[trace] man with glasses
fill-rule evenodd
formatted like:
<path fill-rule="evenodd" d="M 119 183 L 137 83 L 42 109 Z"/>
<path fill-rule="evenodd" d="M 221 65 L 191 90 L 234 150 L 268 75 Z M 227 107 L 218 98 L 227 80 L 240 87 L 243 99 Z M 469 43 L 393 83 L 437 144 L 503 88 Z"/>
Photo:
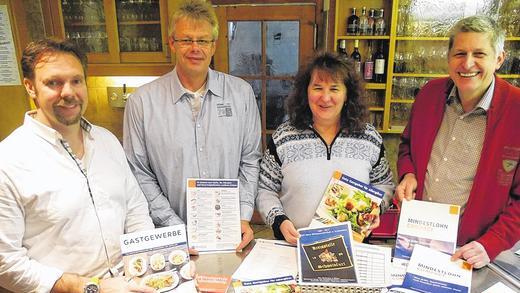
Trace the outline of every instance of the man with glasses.
<path fill-rule="evenodd" d="M 151 288 L 137 285 L 117 276 L 122 264 L 122 259 L 119 240 L 121 234 L 153 229 L 145 198 L 127 163 L 124 152 L 117 138 L 105 129 L 91 124 L 83 117 L 88 103 L 88 97 L 85 77 L 86 57 L 72 43 L 65 41 L 42 40 L 31 43 L 24 49 L 22 58 L 23 82 L 37 109 L 26 113 L 23 125 L 16 130 L 0 143 L 0 292 L 6 289 L 16 292 L 70 292 L 74 293 L 117 292 L 156 292 Z M 113 277 L 100 280 L 102 276 Z"/>
<path fill-rule="evenodd" d="M 187 222 L 186 178 L 238 178 L 240 183 L 240 206 L 242 241 L 236 249 L 241 251 L 254 237 L 249 223 L 253 213 L 259 168 L 261 133 L 259 113 L 251 86 L 241 79 L 209 69 L 209 65 L 215 50 L 215 42 L 218 36 L 218 22 L 211 4 L 202 0 L 189 0 L 183 2 L 171 18 L 169 29 L 169 45 L 176 58 L 176 66 L 172 71 L 152 82 L 137 89 L 127 102 L 124 119 L 124 148 L 131 167 L 149 203 L 152 218 L 157 228 Z"/>

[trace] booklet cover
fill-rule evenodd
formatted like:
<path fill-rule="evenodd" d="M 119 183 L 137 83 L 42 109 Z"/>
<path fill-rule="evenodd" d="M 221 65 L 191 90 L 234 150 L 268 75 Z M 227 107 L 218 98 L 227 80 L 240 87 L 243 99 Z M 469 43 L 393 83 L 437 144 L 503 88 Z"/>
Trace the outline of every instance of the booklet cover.
<path fill-rule="evenodd" d="M 187 248 L 185 224 L 172 226 L 121 235 L 120 240 L 121 250 L 123 257 L 125 276 L 130 277 L 134 277 L 139 284 L 148 286 L 156 289 L 158 293 L 169 291 L 179 287 L 182 283 L 192 279 L 190 269 L 188 248 Z"/>
<path fill-rule="evenodd" d="M 352 236 L 350 222 L 345 223 L 315 228 L 305 228 L 299 229 L 300 237 L 297 242 L 298 252 L 298 262 L 299 282 L 303 284 L 310 285 L 348 284 L 357 282 L 357 278 L 353 255 Z"/>
<path fill-rule="evenodd" d="M 240 207 L 239 200 L 239 179 L 199 179 L 187 178 L 187 220 L 188 240 L 190 248 L 196 249 L 199 253 L 216 252 L 234 252 L 241 241 Z"/>
<path fill-rule="evenodd" d="M 472 272 L 472 265 L 461 259 L 451 262 L 451 255 L 426 247 L 420 245 L 416 245 L 409 263 L 403 283 L 402 287 L 419 292 L 444 293 L 451 293 L 456 292 L 465 293 L 469 293 L 471 288 Z"/>
<path fill-rule="evenodd" d="M 405 263 L 409 260 L 415 245 L 417 244 L 432 248 L 442 252 L 453 254 L 456 247 L 460 210 L 460 206 L 415 200 L 408 201 L 404 200 L 402 204 L 394 255 L 394 262 L 399 263 Z"/>
<path fill-rule="evenodd" d="M 233 282 L 234 292 L 237 293 L 297 293 L 302 292 L 296 282 L 295 278 L 292 276 L 286 276 L 284 277 L 247 281 L 237 281 Z"/>
<path fill-rule="evenodd" d="M 384 192 L 370 185 L 357 180 L 346 175 L 338 171 L 335 171 L 327 187 L 310 226 L 314 227 L 345 222 L 350 222 L 352 228 L 354 240 L 361 242 L 366 235 L 366 231 L 374 219 L 380 212 L 379 207 L 384 196 Z"/>

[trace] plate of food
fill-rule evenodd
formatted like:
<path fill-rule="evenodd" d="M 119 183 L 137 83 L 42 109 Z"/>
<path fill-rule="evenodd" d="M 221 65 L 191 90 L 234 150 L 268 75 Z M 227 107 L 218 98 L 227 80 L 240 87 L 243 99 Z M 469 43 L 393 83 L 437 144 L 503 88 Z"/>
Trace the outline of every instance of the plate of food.
<path fill-rule="evenodd" d="M 142 279 L 141 284 L 155 289 L 159 293 L 168 291 L 173 289 L 178 286 L 179 282 L 179 276 L 175 272 L 171 271 L 163 272 L 148 275 Z"/>
<path fill-rule="evenodd" d="M 190 264 L 191 266 L 190 262 L 187 262 L 180 270 L 180 274 L 182 278 L 186 280 L 190 280 L 193 279 L 191 274 L 190 267 L 191 269 Z"/>
<path fill-rule="evenodd" d="M 164 255 L 159 253 L 154 253 L 150 258 L 150 267 L 151 267 L 153 271 L 159 271 L 163 269 L 164 269 L 166 263 Z"/>
<path fill-rule="evenodd" d="M 186 252 L 182 250 L 173 250 L 169 255 L 168 259 L 171 264 L 176 265 L 180 265 L 184 263 L 187 260 L 188 256 Z"/>
<path fill-rule="evenodd" d="M 141 256 L 137 256 L 130 259 L 128 267 L 128 272 L 133 276 L 140 276 L 144 274 L 147 270 L 147 263 L 145 258 Z"/>

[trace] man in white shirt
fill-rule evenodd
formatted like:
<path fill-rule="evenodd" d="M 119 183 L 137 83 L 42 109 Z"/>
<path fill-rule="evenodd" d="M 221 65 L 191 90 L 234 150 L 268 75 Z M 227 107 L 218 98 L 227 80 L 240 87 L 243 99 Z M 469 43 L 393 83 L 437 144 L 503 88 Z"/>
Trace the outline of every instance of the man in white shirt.
<path fill-rule="evenodd" d="M 85 77 L 86 58 L 74 45 L 66 41 L 43 40 L 28 44 L 23 53 L 22 64 L 25 88 L 38 109 L 26 113 L 24 123 L 0 144 L 0 234 L 0 287 L 16 292 L 156 292 L 151 288 L 137 285 L 117 276 L 118 267 L 121 263 L 119 238 L 121 234 L 153 228 L 146 200 L 130 170 L 121 146 L 116 138 L 107 130 L 93 125 L 83 118 L 88 99 Z M 99 281 L 104 275 L 110 277 Z"/>

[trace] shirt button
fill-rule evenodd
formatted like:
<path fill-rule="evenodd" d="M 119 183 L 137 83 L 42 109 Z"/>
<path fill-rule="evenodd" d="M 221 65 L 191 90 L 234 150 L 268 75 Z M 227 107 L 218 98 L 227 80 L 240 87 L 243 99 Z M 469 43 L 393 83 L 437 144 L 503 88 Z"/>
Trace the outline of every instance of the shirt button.
<path fill-rule="evenodd" d="M 203 150 L 203 148 L 199 148 L 199 151 L 202 152 Z"/>
<path fill-rule="evenodd" d="M 439 182 L 439 179 L 437 178 L 435 178 L 435 182 Z"/>
<path fill-rule="evenodd" d="M 206 172 L 204 171 L 201 173 L 204 175 L 206 175 Z"/>
<path fill-rule="evenodd" d="M 202 126 L 199 124 L 197 124 L 197 128 L 200 128 Z"/>
<path fill-rule="evenodd" d="M 449 159 L 445 157 L 444 156 L 443 160 L 446 161 Z"/>
<path fill-rule="evenodd" d="M 453 137 L 451 138 L 453 142 L 454 141 L 456 140 L 456 137 Z"/>
<path fill-rule="evenodd" d="M 430 200 L 428 201 L 432 201 L 432 197 L 427 198 Z"/>
<path fill-rule="evenodd" d="M 459 116 L 459 119 L 462 120 L 465 118 L 463 116 Z"/>

